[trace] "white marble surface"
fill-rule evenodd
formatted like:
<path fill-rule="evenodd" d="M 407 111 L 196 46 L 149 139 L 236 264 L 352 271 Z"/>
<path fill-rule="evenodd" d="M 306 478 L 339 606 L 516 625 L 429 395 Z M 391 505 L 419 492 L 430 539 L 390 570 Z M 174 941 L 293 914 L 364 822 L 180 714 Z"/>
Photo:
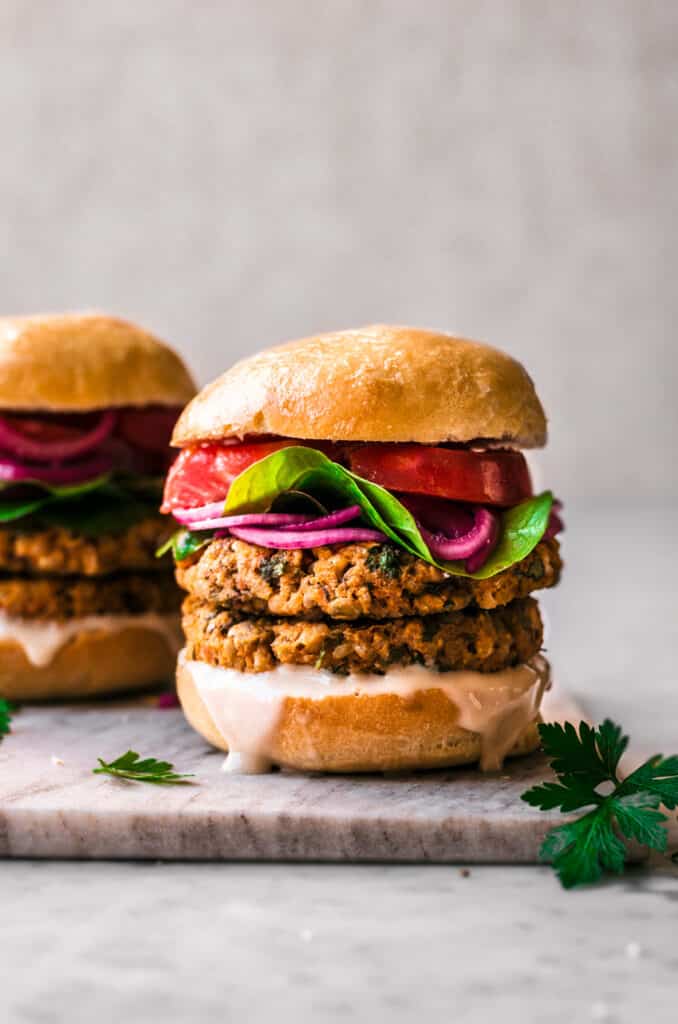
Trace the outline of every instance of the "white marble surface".
<path fill-rule="evenodd" d="M 143 1024 L 246 1019 L 248 1023 L 351 1020 L 400 1023 L 420 1019 L 479 1024 L 498 1019 L 509 1024 L 567 1024 L 590 1021 L 674 1023 L 676 1016 L 678 873 L 665 861 L 594 889 L 564 893 L 547 867 L 471 867 L 467 877 L 455 866 L 102 863 L 7 861 L 3 863 L 2 937 L 4 1018 L 11 1024 L 87 1024 L 112 1021 Z M 560 591 L 548 596 L 551 624 L 550 652 L 564 684 L 582 694 L 594 716 L 616 715 L 642 746 L 678 750 L 678 673 L 676 669 L 676 509 L 639 508 L 568 509 L 567 576 Z"/>
<path fill-rule="evenodd" d="M 3 1003 L 9 1024 L 90 1024 L 115 1021 L 126 1024 L 245 1021 L 249 1024 L 350 1021 L 370 1022 L 447 1021 L 459 1024 L 571 1024 L 590 1021 L 674 1023 L 675 1019 L 675 927 L 678 893 L 675 877 L 637 875 L 598 889 L 574 894 L 561 891 L 546 868 L 471 868 L 468 878 L 456 867 L 417 867 L 302 865 L 59 864 L 19 862 L 5 868 L 3 933 L 12 937 L 3 950 Z"/>
<path fill-rule="evenodd" d="M 11 735 L 0 746 L 0 857 L 157 858 L 168 860 L 224 860 L 434 862 L 534 862 L 547 830 L 562 819 L 558 810 L 545 814 L 521 801 L 522 792 L 553 776 L 543 754 L 506 762 L 502 770 L 485 774 L 475 769 L 359 776 L 310 775 L 285 771 L 259 775 L 235 775 L 222 772 L 223 754 L 210 748 L 187 724 L 180 710 L 158 710 L 155 699 L 25 707 L 14 718 Z M 192 776 L 186 785 L 166 787 L 146 785 L 91 774 L 99 756 L 110 761 L 128 749 L 167 759 Z M 548 721 L 580 721 L 582 710 L 558 695 L 556 687 L 545 702 L 544 715 Z"/>

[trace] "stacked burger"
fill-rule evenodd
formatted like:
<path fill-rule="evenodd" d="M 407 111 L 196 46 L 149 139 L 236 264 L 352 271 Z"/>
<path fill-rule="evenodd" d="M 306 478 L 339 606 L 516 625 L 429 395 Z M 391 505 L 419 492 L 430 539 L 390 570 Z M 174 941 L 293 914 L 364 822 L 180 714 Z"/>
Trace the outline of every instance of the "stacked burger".
<path fill-rule="evenodd" d="M 158 512 L 162 480 L 170 462 L 169 438 L 179 410 L 195 391 L 190 375 L 175 353 L 135 325 L 98 315 L 61 315 L 0 320 L 0 697 L 18 700 L 80 697 L 141 687 L 172 678 L 179 630 L 179 592 L 172 577 L 171 559 L 158 560 L 154 553 L 168 535 L 168 518 Z"/>
<path fill-rule="evenodd" d="M 542 653 L 542 623 L 533 591 L 558 583 L 561 565 L 556 534 L 562 526 L 550 491 L 535 496 L 522 449 L 545 444 L 545 416 L 529 376 L 518 362 L 488 346 L 435 332 L 379 325 L 302 340 L 266 351 L 236 365 L 191 401 L 179 420 L 172 441 L 182 449 L 167 478 L 164 507 L 182 526 L 173 537 L 178 582 L 188 593 L 183 606 L 185 644 L 178 666 L 178 692 L 188 720 L 214 745 L 228 751 L 227 768 L 258 772 L 276 764 L 302 770 L 365 771 L 423 768 L 480 762 L 484 769 L 497 769 L 507 755 L 525 754 L 537 748 L 540 700 L 550 678 Z"/>

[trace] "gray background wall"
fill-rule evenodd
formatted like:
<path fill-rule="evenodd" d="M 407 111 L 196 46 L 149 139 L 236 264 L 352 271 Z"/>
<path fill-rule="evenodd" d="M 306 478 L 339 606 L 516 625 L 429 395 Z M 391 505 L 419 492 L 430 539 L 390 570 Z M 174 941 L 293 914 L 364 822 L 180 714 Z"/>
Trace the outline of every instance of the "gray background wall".
<path fill-rule="evenodd" d="M 551 414 L 552 443 L 543 462 L 548 479 L 567 497 L 677 496 L 674 450 L 678 421 L 675 404 L 678 237 L 678 5 L 672 2 L 465 0 L 243 0 L 239 2 L 4 0 L 0 7 L 0 219 L 2 263 L 0 307 L 9 313 L 97 306 L 140 320 L 181 348 L 203 381 L 255 348 L 309 332 L 375 320 L 422 323 L 493 341 L 528 363 Z"/>

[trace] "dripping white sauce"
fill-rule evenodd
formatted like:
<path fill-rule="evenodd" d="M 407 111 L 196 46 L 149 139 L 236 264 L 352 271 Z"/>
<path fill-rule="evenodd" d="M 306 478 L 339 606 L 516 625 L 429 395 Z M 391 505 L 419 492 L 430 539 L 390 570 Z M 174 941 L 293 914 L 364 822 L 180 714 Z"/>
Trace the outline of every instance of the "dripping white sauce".
<path fill-rule="evenodd" d="M 29 619 L 11 616 L 0 612 L 0 640 L 12 640 L 21 646 L 29 662 L 36 667 L 44 667 L 50 664 L 58 652 L 68 641 L 84 632 L 93 633 L 116 633 L 126 629 L 142 628 L 159 632 L 164 636 L 170 650 L 175 653 L 179 651 L 182 641 L 179 616 L 172 614 L 145 613 L 129 615 L 95 615 L 61 621 L 55 620 Z"/>
<path fill-rule="evenodd" d="M 328 697 L 393 694 L 410 701 L 418 692 L 433 689 L 441 690 L 459 711 L 457 725 L 481 736 L 481 768 L 486 771 L 498 770 L 521 732 L 536 717 L 544 691 L 549 684 L 549 664 L 539 655 L 522 666 L 488 674 L 468 671 L 438 673 L 417 665 L 390 670 L 387 675 L 351 675 L 339 678 L 325 671 L 302 666 L 280 665 L 270 672 L 246 673 L 186 659 L 182 652 L 179 657 L 181 664 L 190 674 L 196 689 L 229 750 L 223 770 L 241 773 L 258 773 L 270 770 L 275 737 L 285 700 L 290 696 L 318 700 Z"/>

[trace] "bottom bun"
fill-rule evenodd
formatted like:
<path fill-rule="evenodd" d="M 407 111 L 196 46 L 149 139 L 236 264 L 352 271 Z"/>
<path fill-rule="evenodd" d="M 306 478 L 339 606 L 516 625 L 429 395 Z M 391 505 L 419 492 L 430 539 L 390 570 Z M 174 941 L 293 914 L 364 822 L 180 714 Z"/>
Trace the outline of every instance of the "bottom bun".
<path fill-rule="evenodd" d="M 458 726 L 459 711 L 442 690 L 434 687 L 420 690 L 407 700 L 397 693 L 357 694 L 350 691 L 345 695 L 317 697 L 288 696 L 283 699 L 276 726 L 267 737 L 266 763 L 303 771 L 354 772 L 395 771 L 470 765 L 480 761 L 484 753 L 482 735 Z M 188 722 L 213 746 L 228 752 L 228 745 L 197 687 L 188 663 L 180 655 L 177 671 L 177 693 Z M 537 727 L 541 719 L 536 709 L 528 721 L 522 722 L 504 756 L 526 755 L 538 749 L 540 740 Z"/>
<path fill-rule="evenodd" d="M 77 699 L 141 689 L 171 679 L 175 670 L 177 655 L 163 632 L 149 628 L 132 626 L 111 632 L 84 631 L 69 639 L 56 653 L 48 665 L 35 665 L 29 661 L 22 646 L 9 638 L 0 639 L 0 697 L 17 702 L 36 700 Z"/>

